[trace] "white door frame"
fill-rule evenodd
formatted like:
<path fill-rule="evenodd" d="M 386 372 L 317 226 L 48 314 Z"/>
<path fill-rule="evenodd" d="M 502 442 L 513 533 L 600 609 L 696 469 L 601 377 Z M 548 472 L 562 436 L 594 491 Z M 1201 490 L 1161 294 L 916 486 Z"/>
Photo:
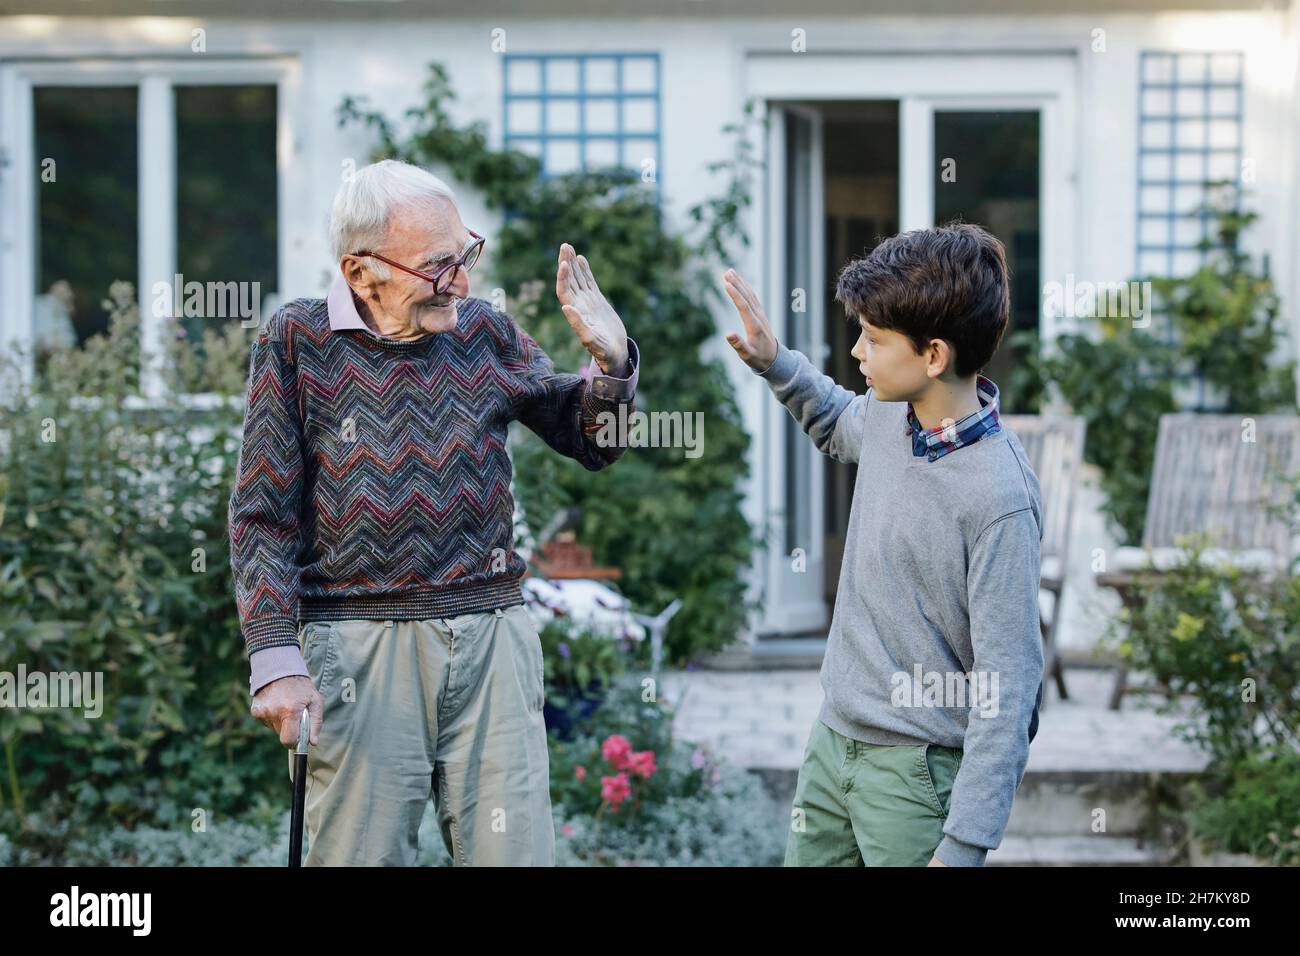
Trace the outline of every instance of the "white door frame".
<path fill-rule="evenodd" d="M 763 575 L 767 597 L 762 632 L 792 633 L 817 631 L 828 626 L 828 612 L 824 595 L 824 460 L 808 440 L 807 447 L 813 449 L 802 464 L 806 466 L 809 540 L 787 547 L 787 529 L 790 518 L 787 507 L 786 434 L 793 422 L 786 410 L 774 401 L 765 404 L 765 446 L 760 460 L 778 465 L 770 470 L 770 494 L 762 511 L 770 529 L 769 545 L 763 552 Z M 785 122 L 788 115 L 809 123 L 809 169 L 805 196 L 811 222 L 817 224 L 825 217 L 822 151 L 822 117 L 818 111 L 793 104 L 768 103 L 768 209 L 771 241 L 766 247 L 764 302 L 778 339 L 784 342 L 792 320 L 806 323 L 807 340 L 815 346 L 824 342 L 824 304 L 818 290 L 824 287 L 824 230 L 814 227 L 797 255 L 808 256 L 808 287 L 802 290 L 803 312 L 794 312 L 793 291 L 797 285 L 789 273 L 785 242 L 776 240 L 787 235 L 785 186 L 790 160 L 786 150 Z M 823 349 L 814 348 L 808 357 L 820 368 L 825 357 Z"/>
<path fill-rule="evenodd" d="M 787 52 L 750 52 L 744 66 L 744 95 L 767 103 L 770 127 L 767 183 L 761 220 L 765 225 L 762 260 L 753 266 L 766 274 L 766 299 L 774 316 L 783 314 L 788 293 L 782 289 L 784 244 L 784 149 L 777 132 L 783 101 L 890 100 L 899 101 L 900 231 L 934 225 L 934 178 L 938 160 L 933 155 L 934 111 L 1012 109 L 1040 111 L 1040 274 L 1043 281 L 1064 281 L 1067 264 L 1073 263 L 1078 217 L 1075 168 L 1078 85 L 1078 63 L 1073 51 L 1059 51 L 858 53 L 792 56 Z M 786 487 L 780 417 L 788 414 L 769 399 L 760 417 L 755 461 L 761 473 L 755 485 L 762 497 L 756 510 L 775 528 L 771 540 L 784 546 L 782 511 Z M 787 633 L 800 630 L 819 613 L 787 585 L 792 559 L 771 544 L 760 564 L 765 609 L 755 629 L 758 634 Z M 1040 315 L 1040 334 L 1044 342 L 1056 334 L 1052 316 Z M 823 521 L 821 481 L 817 482 L 813 527 Z M 810 442 L 807 447 L 821 475 L 821 456 Z M 816 552 L 820 560 L 823 536 L 816 534 Z M 818 596 L 823 619 L 829 610 Z M 821 228 L 813 239 L 821 247 Z"/>

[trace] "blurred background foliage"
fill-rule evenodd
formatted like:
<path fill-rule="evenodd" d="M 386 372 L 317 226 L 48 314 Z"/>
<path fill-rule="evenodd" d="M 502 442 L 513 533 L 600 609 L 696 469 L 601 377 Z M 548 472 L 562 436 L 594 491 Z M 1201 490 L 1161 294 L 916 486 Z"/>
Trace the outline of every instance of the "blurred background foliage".
<path fill-rule="evenodd" d="M 0 810 L 20 815 L 54 798 L 76 811 L 126 824 L 175 820 L 201 806 L 211 815 L 246 808 L 254 793 L 266 793 L 283 769 L 280 761 L 249 758 L 279 746 L 248 716 L 247 673 L 230 575 L 226 513 L 238 451 L 248 330 L 227 327 L 211 344 L 222 343 L 199 363 L 186 340 L 172 335 L 170 369 L 206 379 L 217 400 L 204 409 L 173 403 L 148 409 L 139 397 L 139 317 L 133 285 L 117 281 L 102 306 L 110 316 L 109 333 L 92 335 L 80 348 L 55 349 L 33 380 L 5 395 L 0 453 L 0 670 L 103 672 L 104 713 L 93 720 L 77 709 L 0 709 L 0 741 L 4 755 Z M 5 381 L 16 382 L 22 352 L 8 356 Z"/>
<path fill-rule="evenodd" d="M 1026 380 L 1054 384 L 1069 407 L 1087 420 L 1085 459 L 1100 468 L 1105 513 L 1120 544 L 1141 544 L 1160 416 L 1173 411 L 1255 414 L 1296 412 L 1295 360 L 1280 361 L 1286 322 L 1281 318 L 1278 295 L 1266 262 L 1261 265 L 1241 249 L 1241 235 L 1259 216 L 1241 208 L 1239 191 L 1233 185 L 1211 180 L 1205 184 L 1209 198 L 1202 210 L 1214 222 L 1213 237 L 1201 244 L 1207 253 L 1204 264 L 1189 276 L 1151 276 L 1133 280 L 1150 282 L 1151 299 L 1131 304 L 1125 315 L 1093 315 L 1043 349 L 1027 348 L 1020 373 Z"/>

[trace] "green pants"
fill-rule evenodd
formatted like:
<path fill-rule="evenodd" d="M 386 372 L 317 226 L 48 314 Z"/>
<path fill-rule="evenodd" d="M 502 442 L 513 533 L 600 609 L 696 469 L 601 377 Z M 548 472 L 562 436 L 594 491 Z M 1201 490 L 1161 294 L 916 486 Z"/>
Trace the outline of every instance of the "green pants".
<path fill-rule="evenodd" d="M 870 744 L 845 737 L 818 720 L 814 722 L 797 782 L 785 858 L 785 866 L 927 866 L 942 838 L 953 785 L 964 751 L 935 745 L 899 746 Z"/>
<path fill-rule="evenodd" d="M 324 699 L 322 730 L 309 755 L 305 818 L 310 845 L 305 865 L 415 865 L 419 826 L 430 799 L 434 799 L 442 838 L 455 865 L 554 865 L 555 840 L 550 800 L 547 738 L 542 712 L 544 697 L 542 649 L 537 631 L 523 604 L 494 611 L 415 621 L 354 619 L 302 623 L 298 634 L 310 677 Z"/>

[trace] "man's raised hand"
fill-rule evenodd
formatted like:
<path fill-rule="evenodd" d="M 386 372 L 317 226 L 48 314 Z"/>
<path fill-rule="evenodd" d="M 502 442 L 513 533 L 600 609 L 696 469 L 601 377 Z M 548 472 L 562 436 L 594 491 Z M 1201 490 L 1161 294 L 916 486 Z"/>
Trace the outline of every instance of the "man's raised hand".
<path fill-rule="evenodd" d="M 737 354 L 750 368 L 760 372 L 765 371 L 775 359 L 778 345 L 757 295 L 744 279 L 733 269 L 728 269 L 723 275 L 725 289 L 740 315 L 745 333 L 743 338 L 736 332 L 728 332 L 725 337 Z"/>
<path fill-rule="evenodd" d="M 600 291 L 585 257 L 576 254 L 572 246 L 564 242 L 560 248 L 556 287 L 556 293 L 566 318 L 586 350 L 591 353 L 606 374 L 624 376 L 627 372 L 628 348 L 626 331 L 620 318 Z"/>

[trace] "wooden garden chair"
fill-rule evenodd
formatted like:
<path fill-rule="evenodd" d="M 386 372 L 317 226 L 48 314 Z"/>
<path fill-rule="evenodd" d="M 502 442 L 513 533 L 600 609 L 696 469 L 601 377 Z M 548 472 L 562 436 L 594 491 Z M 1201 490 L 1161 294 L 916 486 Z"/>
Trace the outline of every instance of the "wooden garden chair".
<path fill-rule="evenodd" d="M 1142 548 L 1119 547 L 1105 572 L 1097 574 L 1097 584 L 1115 589 L 1126 607 L 1134 609 L 1138 601 L 1136 582 L 1157 577 L 1179 563 L 1187 553 L 1177 542 L 1185 534 L 1208 534 L 1211 540 L 1203 558 L 1213 563 L 1230 563 L 1250 573 L 1271 574 L 1286 570 L 1296 549 L 1287 520 L 1270 511 L 1270 505 L 1285 506 L 1293 493 L 1287 479 L 1300 469 L 1300 417 L 1292 415 L 1215 415 L 1176 413 L 1161 415 Z M 1120 666 L 1110 702 L 1111 709 L 1117 709 L 1126 690 L 1127 668 Z M 1254 441 L 1244 440 L 1253 421 Z"/>
<path fill-rule="evenodd" d="M 1040 603 L 1040 624 L 1044 645 L 1044 676 L 1054 679 L 1061 699 L 1068 699 L 1063 670 L 1063 663 L 1056 644 L 1056 628 L 1060 619 L 1068 561 L 1070 531 L 1076 484 L 1083 453 L 1086 423 L 1082 417 L 1020 415 L 1005 415 L 1000 418 L 1018 438 L 1040 483 L 1044 523 L 1042 544 L 1040 587 L 1053 595 L 1050 614 L 1044 613 Z M 1046 706 L 1047 697 L 1045 693 L 1039 709 Z"/>

